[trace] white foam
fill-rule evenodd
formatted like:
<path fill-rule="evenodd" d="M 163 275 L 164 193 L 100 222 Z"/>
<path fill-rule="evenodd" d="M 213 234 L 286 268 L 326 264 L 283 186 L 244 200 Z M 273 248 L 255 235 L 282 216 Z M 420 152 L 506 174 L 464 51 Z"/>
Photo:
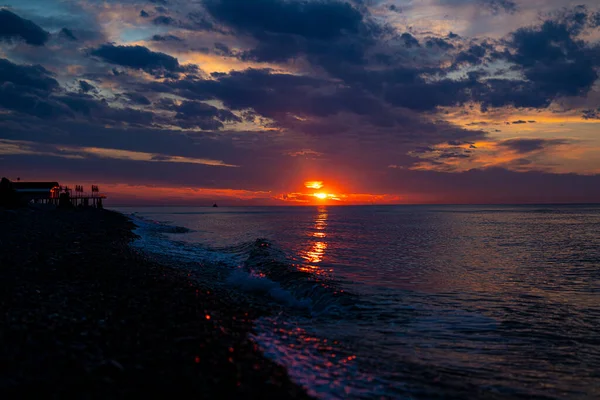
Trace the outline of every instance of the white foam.
<path fill-rule="evenodd" d="M 266 293 L 279 303 L 295 308 L 303 308 L 310 309 L 312 303 L 310 299 L 297 299 L 288 291 L 284 289 L 277 283 L 257 273 L 247 271 L 242 268 L 236 268 L 225 281 L 229 284 L 247 292 L 254 293 Z"/>

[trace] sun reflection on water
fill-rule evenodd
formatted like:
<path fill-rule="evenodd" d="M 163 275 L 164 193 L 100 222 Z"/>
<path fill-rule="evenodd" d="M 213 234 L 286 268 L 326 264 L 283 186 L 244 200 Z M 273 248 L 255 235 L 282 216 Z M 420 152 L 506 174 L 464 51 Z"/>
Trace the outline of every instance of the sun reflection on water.
<path fill-rule="evenodd" d="M 317 214 L 315 218 L 314 225 L 309 233 L 312 238 L 316 238 L 317 240 L 311 243 L 310 248 L 302 254 L 302 258 L 309 264 L 298 266 L 298 269 L 302 271 L 320 275 L 324 273 L 323 269 L 317 265 L 323 261 L 328 245 L 325 239 L 327 235 L 326 231 L 328 215 L 326 207 L 322 206 L 317 208 Z"/>

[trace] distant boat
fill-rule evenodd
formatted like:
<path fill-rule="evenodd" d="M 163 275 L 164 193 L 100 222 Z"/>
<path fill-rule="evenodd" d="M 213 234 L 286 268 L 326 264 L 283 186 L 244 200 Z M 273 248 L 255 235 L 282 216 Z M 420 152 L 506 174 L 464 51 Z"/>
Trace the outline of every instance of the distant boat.
<path fill-rule="evenodd" d="M 216 207 L 215 208 L 219 206 L 215 203 L 214 203 L 212 207 Z"/>

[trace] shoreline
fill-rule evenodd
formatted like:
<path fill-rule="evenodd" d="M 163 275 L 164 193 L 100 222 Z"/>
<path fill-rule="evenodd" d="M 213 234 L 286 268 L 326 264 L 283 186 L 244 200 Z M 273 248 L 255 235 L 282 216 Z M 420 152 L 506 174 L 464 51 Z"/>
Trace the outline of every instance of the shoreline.
<path fill-rule="evenodd" d="M 189 278 L 187 272 L 158 262 L 129 245 L 135 237 L 133 221 L 116 211 L 88 209 L 78 210 L 43 210 L 21 209 L 14 211 L 0 210 L 0 247 L 0 308 L 2 321 L 0 329 L 0 393 L 4 398 L 28 395 L 42 395 L 46 397 L 108 398 L 143 395 L 195 395 L 204 398 L 310 398 L 302 388 L 291 382 L 285 369 L 266 358 L 248 337 L 259 311 L 228 301 Z"/>

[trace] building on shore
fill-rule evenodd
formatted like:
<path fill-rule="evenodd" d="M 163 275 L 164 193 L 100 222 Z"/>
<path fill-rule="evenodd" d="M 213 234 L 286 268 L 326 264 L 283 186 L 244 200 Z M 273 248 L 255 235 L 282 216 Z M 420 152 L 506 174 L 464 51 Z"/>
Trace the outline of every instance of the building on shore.
<path fill-rule="evenodd" d="M 63 186 L 56 182 L 31 182 L 11 181 L 6 178 L 2 178 L 0 185 L 0 206 L 9 207 L 16 207 L 26 205 L 30 203 L 44 204 L 48 204 L 60 207 L 86 207 L 103 208 L 103 201 L 107 197 L 100 193 L 98 186 L 92 184 L 90 192 L 87 192 L 82 185 L 76 185 L 74 189 L 67 186 Z"/>

